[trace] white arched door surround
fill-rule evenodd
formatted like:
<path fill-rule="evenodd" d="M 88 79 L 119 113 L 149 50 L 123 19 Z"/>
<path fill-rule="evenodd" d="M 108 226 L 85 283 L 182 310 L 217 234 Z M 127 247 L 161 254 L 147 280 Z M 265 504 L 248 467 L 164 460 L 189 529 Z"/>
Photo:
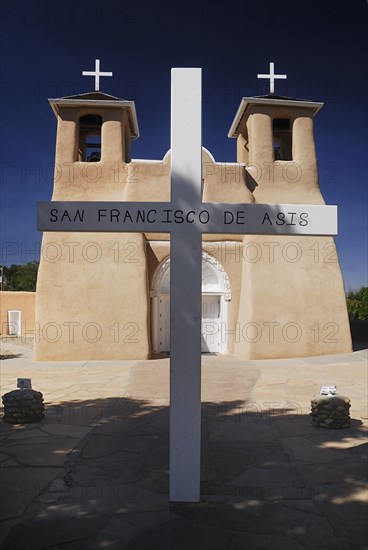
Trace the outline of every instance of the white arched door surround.
<path fill-rule="evenodd" d="M 202 251 L 202 352 L 207 352 L 227 354 L 227 343 L 222 341 L 221 334 L 221 326 L 227 326 L 228 312 L 228 303 L 231 299 L 231 291 L 228 276 L 219 262 L 212 256 Z M 152 340 L 154 353 L 170 352 L 170 256 L 167 256 L 160 264 L 156 270 L 153 280 L 151 293 L 152 305 Z"/>

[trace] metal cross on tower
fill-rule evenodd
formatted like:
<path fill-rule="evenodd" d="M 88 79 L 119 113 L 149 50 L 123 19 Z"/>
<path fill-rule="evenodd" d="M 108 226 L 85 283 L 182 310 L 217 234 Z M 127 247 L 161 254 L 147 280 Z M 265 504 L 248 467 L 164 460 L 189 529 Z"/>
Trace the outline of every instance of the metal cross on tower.
<path fill-rule="evenodd" d="M 111 72 L 101 72 L 100 69 L 100 60 L 96 58 L 95 63 L 95 71 L 82 71 L 82 75 L 85 76 L 94 76 L 95 78 L 95 91 L 99 91 L 100 80 L 100 76 L 111 76 L 114 74 Z"/>
<path fill-rule="evenodd" d="M 257 78 L 262 78 L 269 79 L 270 81 L 270 94 L 274 94 L 274 83 L 275 79 L 286 79 L 288 75 L 278 75 L 274 73 L 274 62 L 270 62 L 270 73 L 268 74 L 257 74 Z"/>

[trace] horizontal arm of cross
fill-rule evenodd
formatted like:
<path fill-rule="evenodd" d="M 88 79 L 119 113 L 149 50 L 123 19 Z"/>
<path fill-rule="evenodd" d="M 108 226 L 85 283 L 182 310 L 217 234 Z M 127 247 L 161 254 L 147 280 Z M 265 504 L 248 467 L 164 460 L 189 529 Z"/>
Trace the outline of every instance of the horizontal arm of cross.
<path fill-rule="evenodd" d="M 186 232 L 224 234 L 315 235 L 337 235 L 337 206 L 288 204 L 290 205 L 260 204 L 209 203 L 200 202 L 190 207 L 180 208 L 177 203 L 167 202 L 86 202 L 53 201 L 38 203 L 38 231 L 102 232 L 117 232 L 182 233 Z"/>

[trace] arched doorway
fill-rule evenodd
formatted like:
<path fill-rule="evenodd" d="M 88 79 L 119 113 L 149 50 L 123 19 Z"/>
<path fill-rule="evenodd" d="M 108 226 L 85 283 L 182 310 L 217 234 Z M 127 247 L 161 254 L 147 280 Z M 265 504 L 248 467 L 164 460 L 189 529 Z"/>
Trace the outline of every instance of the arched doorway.
<path fill-rule="evenodd" d="M 202 256 L 202 352 L 227 354 L 227 345 L 221 337 L 221 327 L 226 326 L 228 317 L 228 303 L 231 299 L 231 291 L 228 276 L 219 262 L 212 256 L 203 251 Z M 152 303 L 152 340 L 154 353 L 170 352 L 170 255 L 161 262 L 156 271 L 153 280 L 151 293 Z"/>

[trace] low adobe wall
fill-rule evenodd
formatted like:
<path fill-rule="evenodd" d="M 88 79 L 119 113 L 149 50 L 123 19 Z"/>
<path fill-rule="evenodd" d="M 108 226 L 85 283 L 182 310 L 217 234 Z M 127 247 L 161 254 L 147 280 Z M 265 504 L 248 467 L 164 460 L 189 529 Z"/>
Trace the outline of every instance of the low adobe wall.
<path fill-rule="evenodd" d="M 17 310 L 21 311 L 21 332 L 22 336 L 35 330 L 35 301 L 36 293 L 34 292 L 0 291 L 0 304 L 1 308 L 0 321 L 0 333 L 3 337 L 9 334 L 8 317 L 8 310 Z"/>

